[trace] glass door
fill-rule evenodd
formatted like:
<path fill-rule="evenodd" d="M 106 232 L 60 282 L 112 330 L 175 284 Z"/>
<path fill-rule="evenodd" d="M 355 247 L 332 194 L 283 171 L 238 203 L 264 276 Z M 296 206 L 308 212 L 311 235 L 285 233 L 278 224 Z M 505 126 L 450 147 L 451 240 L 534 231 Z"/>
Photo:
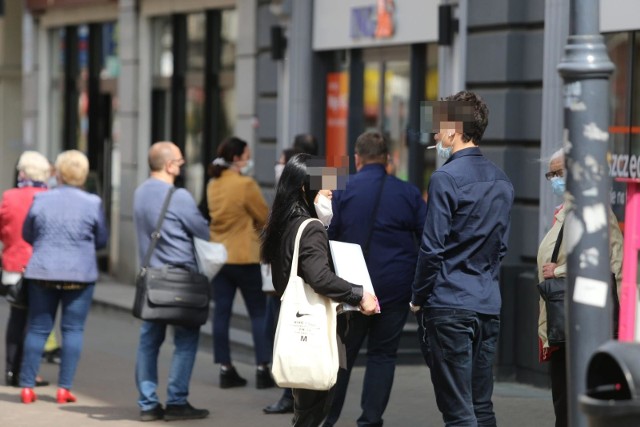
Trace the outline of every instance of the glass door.
<path fill-rule="evenodd" d="M 386 48 L 365 50 L 363 54 L 364 66 L 364 116 L 365 130 L 377 130 L 383 133 L 389 142 L 390 156 L 388 167 L 388 172 L 404 180 L 408 180 L 409 174 L 408 144 L 406 138 L 406 134 L 408 119 L 408 107 L 410 92 L 410 60 L 408 46 L 398 48 Z"/>

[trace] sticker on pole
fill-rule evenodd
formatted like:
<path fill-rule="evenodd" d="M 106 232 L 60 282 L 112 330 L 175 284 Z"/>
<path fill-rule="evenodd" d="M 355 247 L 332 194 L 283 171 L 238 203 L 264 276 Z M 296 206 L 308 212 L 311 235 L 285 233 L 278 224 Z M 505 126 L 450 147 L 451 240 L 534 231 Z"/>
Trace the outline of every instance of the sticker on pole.
<path fill-rule="evenodd" d="M 602 308 L 606 306 L 608 286 L 608 282 L 582 277 L 577 277 L 576 279 L 573 297 L 573 301 L 579 303 L 598 307 Z"/>

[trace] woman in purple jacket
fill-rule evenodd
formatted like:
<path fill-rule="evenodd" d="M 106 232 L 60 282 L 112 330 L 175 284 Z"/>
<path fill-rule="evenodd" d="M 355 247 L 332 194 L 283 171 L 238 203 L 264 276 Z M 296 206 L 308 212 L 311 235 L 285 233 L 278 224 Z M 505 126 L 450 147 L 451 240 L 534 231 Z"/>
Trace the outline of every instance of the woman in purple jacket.
<path fill-rule="evenodd" d="M 89 169 L 88 158 L 81 152 L 74 149 L 61 153 L 55 161 L 60 186 L 52 190 L 37 194 L 27 216 L 23 228 L 23 239 L 33 246 L 33 252 L 24 274 L 29 293 L 28 326 L 20 375 L 21 397 L 23 403 L 32 403 L 37 399 L 33 389 L 46 339 L 53 327 L 58 306 L 62 308 L 61 326 L 63 343 L 58 383 L 57 403 L 75 402 L 76 398 L 70 391 L 82 348 L 83 332 L 98 274 L 96 250 L 107 246 L 108 232 L 100 198 L 83 190 Z"/>

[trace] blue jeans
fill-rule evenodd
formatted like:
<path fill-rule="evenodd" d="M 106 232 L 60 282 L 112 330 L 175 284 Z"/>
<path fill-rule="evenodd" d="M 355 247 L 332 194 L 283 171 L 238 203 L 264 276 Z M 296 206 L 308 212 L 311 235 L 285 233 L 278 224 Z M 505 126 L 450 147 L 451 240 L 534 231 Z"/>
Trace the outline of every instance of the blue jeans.
<path fill-rule="evenodd" d="M 22 364 L 20 372 L 20 386 L 31 388 L 35 386 L 36 376 L 39 370 L 42 354 L 47 338 L 54 326 L 55 318 L 59 303 L 61 306 L 61 324 L 62 340 L 61 361 L 58 382 L 58 387 L 71 389 L 82 349 L 84 328 L 90 307 L 95 286 L 91 283 L 81 289 L 75 290 L 62 290 L 43 287 L 27 279 L 29 299 L 27 335 L 25 336 Z"/>
<path fill-rule="evenodd" d="M 367 359 L 361 399 L 362 414 L 357 421 L 357 426 L 383 426 L 382 416 L 388 403 L 393 383 L 398 349 L 403 328 L 409 311 L 408 303 L 401 306 L 383 308 L 380 314 L 369 316 L 365 316 L 357 312 L 339 316 L 339 322 L 348 322 L 345 340 L 347 360 L 347 369 L 340 369 L 339 371 L 332 404 L 324 426 L 329 427 L 336 423 L 340 415 L 344 402 L 352 368 L 365 338 L 368 337 L 367 346 Z"/>
<path fill-rule="evenodd" d="M 213 291 L 213 298 L 215 303 L 212 328 L 213 336 L 214 363 L 231 364 L 231 360 L 229 336 L 230 322 L 234 297 L 237 289 L 239 289 L 246 305 L 251 321 L 256 364 L 262 364 L 271 362 L 271 354 L 265 329 L 266 296 L 262 290 L 262 278 L 259 264 L 249 264 L 239 265 L 225 264 L 212 281 Z"/>
<path fill-rule="evenodd" d="M 442 414 L 446 426 L 467 427 L 484 426 L 482 427 L 497 426 L 491 398 L 493 391 L 493 364 L 497 346 L 500 324 L 499 315 L 487 315 L 461 309 L 425 308 L 422 317 L 423 327 L 426 331 L 427 344 L 431 366 L 431 379 L 436 396 L 437 405 Z"/>
<path fill-rule="evenodd" d="M 136 383 L 139 393 L 138 404 L 141 410 L 151 410 L 160 403 L 156 391 L 158 383 L 158 354 L 165 337 L 167 325 L 162 323 L 143 321 L 140 331 L 140 340 L 137 354 L 136 367 Z M 169 373 L 167 392 L 167 405 L 186 405 L 189 392 L 189 385 L 197 351 L 199 338 L 199 328 L 190 328 L 178 326 L 174 326 L 174 350 Z"/>

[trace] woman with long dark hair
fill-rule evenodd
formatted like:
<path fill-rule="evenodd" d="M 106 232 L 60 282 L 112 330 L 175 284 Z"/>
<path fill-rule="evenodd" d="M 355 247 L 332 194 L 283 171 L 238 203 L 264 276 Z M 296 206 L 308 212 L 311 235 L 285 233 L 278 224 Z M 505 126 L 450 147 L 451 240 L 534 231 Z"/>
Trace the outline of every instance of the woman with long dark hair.
<path fill-rule="evenodd" d="M 246 142 L 236 137 L 231 137 L 223 142 L 218 149 L 217 157 L 212 163 L 210 173 L 212 177 L 207 186 L 207 199 L 210 216 L 210 239 L 215 242 L 224 243 L 228 253 L 227 262 L 213 280 L 213 298 L 215 303 L 213 319 L 214 362 L 220 364 L 220 388 L 244 386 L 248 382 L 238 374 L 232 363 L 229 338 L 229 332 L 233 301 L 237 290 L 241 292 L 251 320 L 256 363 L 256 387 L 260 389 L 274 387 L 274 383 L 269 370 L 271 356 L 264 326 L 266 309 L 266 298 L 262 290 L 262 280 L 259 261 L 259 233 L 266 221 L 268 213 L 268 207 L 256 181 L 247 175 L 251 168 L 250 151 Z"/>
<path fill-rule="evenodd" d="M 296 235 L 300 225 L 308 218 L 326 218 L 326 215 L 319 215 L 319 210 L 323 209 L 318 202 L 319 190 L 313 189 L 307 167 L 310 156 L 306 154 L 297 154 L 289 160 L 285 166 L 276 188 L 276 194 L 269 219 L 263 231 L 261 252 L 262 262 L 271 263 L 274 287 L 277 293 L 281 296 L 287 285 L 291 267 Z M 342 302 L 359 307 L 363 314 L 370 315 L 376 312 L 376 297 L 363 290 L 362 286 L 350 283 L 335 275 L 330 262 L 328 236 L 322 222 L 312 220 L 302 232 L 299 250 L 298 273 L 317 293 L 328 297 L 338 302 Z M 332 391 L 294 389 L 294 426 L 312 427 L 320 425 L 330 408 Z M 343 331 L 338 330 L 338 335 L 343 336 Z"/>

